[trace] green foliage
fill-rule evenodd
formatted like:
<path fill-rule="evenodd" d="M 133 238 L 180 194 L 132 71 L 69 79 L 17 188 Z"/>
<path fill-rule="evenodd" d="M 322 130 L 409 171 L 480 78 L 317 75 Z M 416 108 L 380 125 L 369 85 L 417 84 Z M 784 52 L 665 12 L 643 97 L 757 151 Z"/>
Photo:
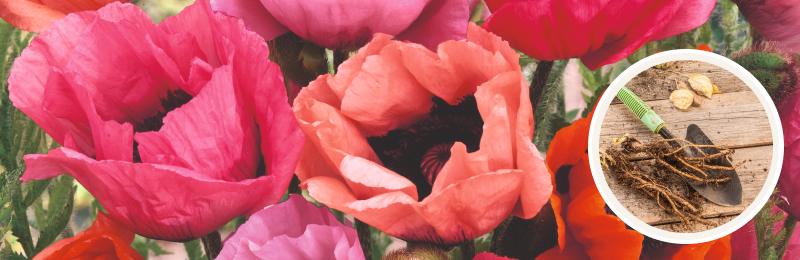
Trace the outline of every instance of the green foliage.
<path fill-rule="evenodd" d="M 790 216 L 788 216 L 782 211 L 772 212 L 772 209 L 782 201 L 779 200 L 773 200 L 766 203 L 754 218 L 754 222 L 759 259 L 763 260 L 770 259 L 782 259 L 797 222 L 797 220 Z M 784 221 L 782 230 L 775 230 L 775 224 Z"/>
<path fill-rule="evenodd" d="M 50 198 L 46 215 L 46 222 L 37 223 L 41 231 L 36 247 L 36 253 L 40 252 L 51 244 L 56 238 L 65 228 L 68 224 L 74 205 L 74 195 L 77 188 L 73 185 L 74 179 L 68 175 L 62 175 L 57 182 L 53 190 L 50 194 Z"/>
<path fill-rule="evenodd" d="M 372 247 L 373 256 L 373 260 L 379 260 L 387 253 L 386 250 L 388 246 L 392 243 L 391 237 L 390 236 L 375 228 L 370 226 L 370 231 Z"/>
<path fill-rule="evenodd" d="M 593 94 L 592 95 L 587 102 L 587 107 L 583 111 L 582 115 L 580 116 L 585 119 L 592 110 L 599 100 L 600 97 L 605 91 L 609 86 L 609 84 L 605 84 L 594 90 Z"/>
<path fill-rule="evenodd" d="M 551 73 L 541 97 L 535 116 L 535 124 L 533 141 L 540 152 L 546 152 L 552 139 L 558 130 L 569 125 L 570 121 L 567 120 L 567 112 L 565 108 L 564 91 L 563 72 L 569 60 L 559 60 L 554 63 Z"/>
<path fill-rule="evenodd" d="M 200 239 L 196 239 L 189 242 L 184 243 L 184 247 L 186 251 L 188 256 L 188 260 L 205 260 L 208 258 L 203 254 L 202 249 L 201 241 Z"/>
<path fill-rule="evenodd" d="M 150 252 L 153 252 L 155 256 L 167 254 L 171 254 L 173 253 L 164 250 L 153 240 L 136 235 L 133 242 L 130 247 L 134 248 L 140 255 L 142 255 L 145 260 L 149 259 Z"/>
<path fill-rule="evenodd" d="M 716 5 L 707 23 L 708 29 L 701 27 L 701 32 L 698 36 L 698 44 L 708 44 L 715 52 L 727 56 L 748 46 L 751 41 L 749 35 L 749 25 L 739 11 L 737 5 L 727 0 L 717 0 Z"/>

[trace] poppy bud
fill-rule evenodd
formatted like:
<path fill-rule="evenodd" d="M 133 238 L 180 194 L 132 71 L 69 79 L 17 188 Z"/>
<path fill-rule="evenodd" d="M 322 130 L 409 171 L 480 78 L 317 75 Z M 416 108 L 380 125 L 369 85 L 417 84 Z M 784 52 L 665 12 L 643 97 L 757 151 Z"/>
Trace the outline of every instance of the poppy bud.
<path fill-rule="evenodd" d="M 761 83 L 770 95 L 777 107 L 792 95 L 797 86 L 800 75 L 800 67 L 797 66 L 797 57 L 790 52 L 781 44 L 774 42 L 766 42 L 754 45 L 747 49 L 735 54 L 730 58 L 746 69 L 755 76 L 757 80 Z"/>
<path fill-rule="evenodd" d="M 383 260 L 448 260 L 450 259 L 446 252 L 440 248 L 429 245 L 421 245 L 417 246 L 409 247 L 402 249 L 396 250 L 391 252 L 384 257 Z"/>

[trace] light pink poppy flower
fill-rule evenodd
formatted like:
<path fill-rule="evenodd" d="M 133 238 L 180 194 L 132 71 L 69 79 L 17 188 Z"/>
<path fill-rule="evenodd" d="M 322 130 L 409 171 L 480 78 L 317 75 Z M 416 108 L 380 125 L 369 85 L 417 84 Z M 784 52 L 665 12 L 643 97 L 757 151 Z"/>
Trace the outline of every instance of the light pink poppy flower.
<path fill-rule="evenodd" d="M 216 260 L 224 260 L 243 259 L 247 260 L 268 259 L 309 259 L 361 260 L 365 259 L 357 234 L 350 221 L 345 220 L 347 225 L 342 224 L 326 207 L 317 207 L 307 201 L 300 194 L 291 194 L 288 200 L 255 213 L 250 218 L 225 240 L 223 248 Z"/>
<path fill-rule="evenodd" d="M 21 180 L 52 178 L 64 173 L 70 174 L 92 193 L 114 218 L 136 233 L 149 238 L 173 241 L 189 241 L 207 234 L 240 215 L 249 215 L 280 200 L 292 176 L 304 139 L 293 118 L 278 66 L 267 60 L 268 48 L 261 37 L 249 31 L 239 19 L 214 13 L 206 1 L 199 0 L 176 16 L 165 19 L 160 25 L 155 25 L 143 11 L 134 5 L 113 3 L 99 10 L 70 14 L 32 41 L 15 63 L 9 79 L 10 98 L 14 105 L 28 115 L 63 147 L 52 150 L 46 155 L 26 155 L 27 170 Z"/>
<path fill-rule="evenodd" d="M 407 0 L 403 1 L 361 0 L 318 1 L 314 0 L 211 0 L 212 9 L 242 18 L 248 26 L 268 40 L 272 39 L 290 31 L 305 39 L 325 48 L 333 49 L 349 47 L 360 47 L 370 41 L 375 33 L 382 33 L 395 36 L 400 40 L 405 40 L 421 44 L 433 50 L 439 43 L 449 40 L 457 40 L 464 39 L 470 13 L 468 0 Z"/>
<path fill-rule="evenodd" d="M 471 23 L 466 40 L 441 43 L 435 53 L 418 44 L 393 41 L 389 35 L 379 34 L 356 55 L 343 63 L 335 76 L 323 75 L 301 91 L 293 107 L 299 125 L 308 138 L 296 173 L 311 196 L 321 203 L 346 213 L 393 236 L 412 242 L 455 245 L 485 234 L 512 214 L 525 218 L 534 217 L 548 200 L 552 187 L 549 174 L 537 149 L 531 142 L 533 118 L 528 89 L 518 65 L 519 55 L 498 37 Z"/>
<path fill-rule="evenodd" d="M 604 65 L 613 63 L 625 58 L 648 42 L 667 38 L 685 32 L 702 25 L 707 21 L 715 5 L 716 0 L 641 0 L 637 1 L 621 0 L 583 0 L 569 1 L 547 0 L 485 0 L 492 14 L 482 26 L 486 29 L 508 41 L 512 47 L 536 59 L 543 60 L 555 60 L 579 57 L 589 69 L 595 70 Z"/>
<path fill-rule="evenodd" d="M 738 6 L 739 10 L 749 23 L 765 40 L 781 42 L 787 46 L 792 52 L 800 54 L 800 34 L 796 33 L 800 30 L 800 1 L 796 0 L 733 0 Z"/>

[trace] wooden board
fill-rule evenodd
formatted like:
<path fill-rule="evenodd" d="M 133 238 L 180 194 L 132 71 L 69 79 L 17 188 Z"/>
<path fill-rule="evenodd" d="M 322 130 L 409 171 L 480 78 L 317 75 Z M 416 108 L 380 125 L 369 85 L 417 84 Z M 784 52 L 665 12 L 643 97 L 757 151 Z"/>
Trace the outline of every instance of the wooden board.
<path fill-rule="evenodd" d="M 723 93 L 714 95 L 711 100 L 705 98 L 702 106 L 681 110 L 675 107 L 668 100 L 671 91 L 677 89 L 675 79 L 686 81 L 686 77 L 667 71 L 651 68 L 638 75 L 625 85 L 646 102 L 666 123 L 666 127 L 677 137 L 684 138 L 689 124 L 697 124 L 715 144 L 725 147 L 736 148 L 732 163 L 747 159 L 745 163 L 737 169 L 743 188 L 743 206 L 729 207 L 720 206 L 703 199 L 702 206 L 704 210 L 702 217 L 718 225 L 726 223 L 742 212 L 746 207 L 750 205 L 761 190 L 769 172 L 772 156 L 772 139 L 770 125 L 763 106 L 755 95 L 738 77 L 727 71 L 712 65 L 695 61 L 679 61 L 669 69 L 688 75 L 700 73 L 709 77 L 713 83 L 717 85 Z M 659 208 L 655 202 L 625 186 L 618 185 L 611 172 L 605 170 L 604 172 L 614 195 L 632 214 L 645 222 L 662 229 L 677 232 L 699 232 L 716 227 L 698 223 L 684 224 L 676 217 Z M 653 133 L 623 104 L 616 98 L 605 115 L 601 128 L 600 149 L 610 147 L 613 138 L 628 134 L 645 143 L 663 139 L 658 135 Z M 669 186 L 681 194 L 688 188 L 684 183 L 677 182 Z M 642 155 L 636 163 L 646 169 L 651 160 Z"/>

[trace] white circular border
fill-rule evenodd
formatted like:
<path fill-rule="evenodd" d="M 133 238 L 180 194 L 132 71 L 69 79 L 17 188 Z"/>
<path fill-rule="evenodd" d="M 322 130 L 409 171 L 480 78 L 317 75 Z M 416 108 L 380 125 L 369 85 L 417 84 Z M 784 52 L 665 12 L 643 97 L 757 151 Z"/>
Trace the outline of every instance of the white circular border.
<path fill-rule="evenodd" d="M 769 95 L 756 78 L 745 69 L 733 61 L 717 54 L 705 51 L 695 50 L 671 50 L 652 55 L 632 65 L 616 78 L 599 101 L 590 126 L 588 146 L 590 168 L 596 185 L 602 197 L 608 205 L 619 218 L 635 230 L 649 237 L 669 243 L 682 244 L 702 243 L 714 240 L 730 234 L 740 228 L 753 218 L 768 200 L 777 183 L 782 164 L 784 152 L 782 127 L 776 108 Z M 773 157 L 771 163 L 770 170 L 763 187 L 755 199 L 741 214 L 730 221 L 718 227 L 705 231 L 693 233 L 679 233 L 658 229 L 640 220 L 632 214 L 616 199 L 606 181 L 599 159 L 599 149 L 600 129 L 605 115 L 616 93 L 628 82 L 641 72 L 658 64 L 679 60 L 693 60 L 709 63 L 727 70 L 737 76 L 753 90 L 767 113 L 772 132 L 773 142 Z"/>

